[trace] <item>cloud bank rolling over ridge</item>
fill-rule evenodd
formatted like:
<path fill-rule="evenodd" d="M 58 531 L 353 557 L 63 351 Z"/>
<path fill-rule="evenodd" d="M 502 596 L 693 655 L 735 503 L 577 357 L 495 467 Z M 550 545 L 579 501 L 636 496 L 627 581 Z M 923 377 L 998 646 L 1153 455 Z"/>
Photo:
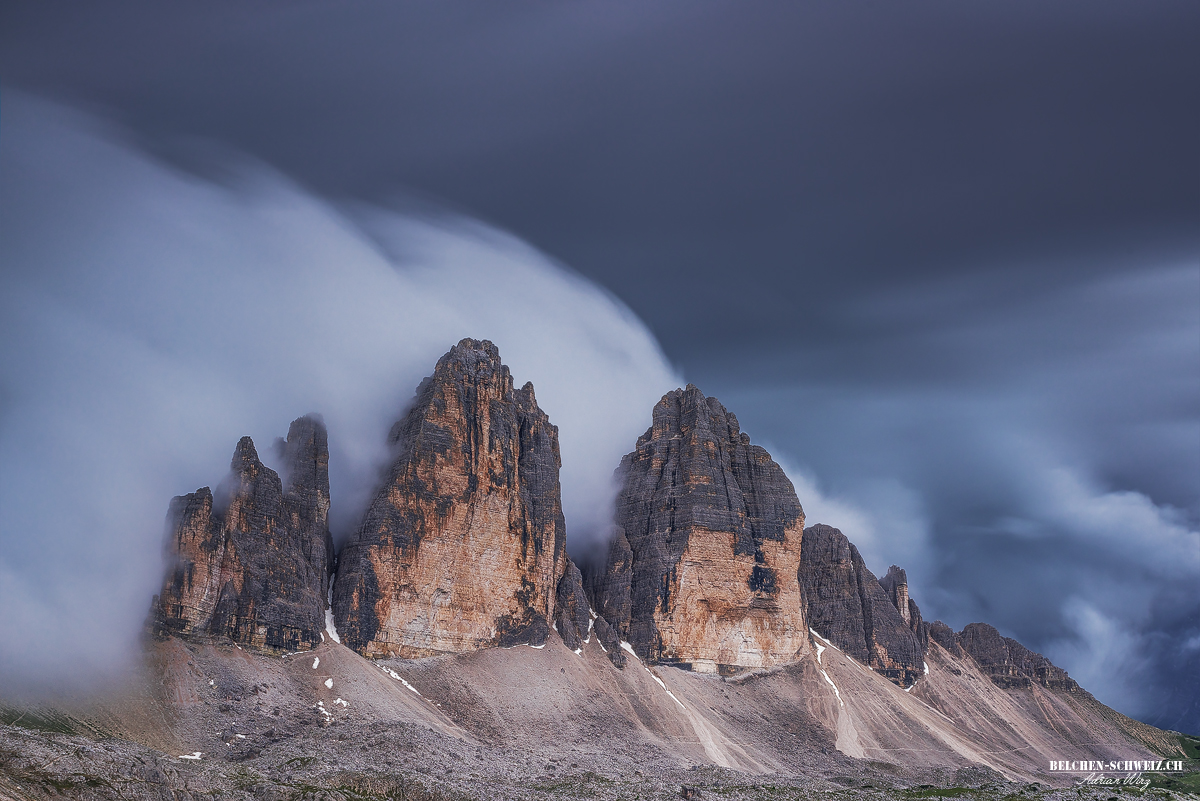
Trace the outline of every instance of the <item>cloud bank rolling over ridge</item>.
<path fill-rule="evenodd" d="M 560 428 L 565 513 L 573 552 L 606 533 L 615 465 L 650 422 L 650 406 L 682 381 L 644 324 L 606 291 L 484 223 L 444 213 L 403 213 L 354 201 L 338 205 L 259 165 L 219 158 L 213 179 L 165 166 L 101 121 L 33 97 L 6 93 L 0 141 L 0 672 L 59 686 L 120 667 L 136 652 L 136 636 L 160 577 L 163 520 L 169 498 L 222 479 L 237 437 L 250 433 L 269 464 L 271 442 L 301 413 L 323 413 L 330 429 L 334 535 L 344 540 L 354 526 L 384 458 L 384 435 L 436 359 L 462 336 L 494 340 L 518 384 L 533 381 L 539 403 Z M 788 291 L 772 300 L 789 307 L 747 310 L 752 292 L 729 292 L 723 278 L 717 306 L 677 301 L 674 313 L 720 325 L 656 321 L 713 362 L 731 325 L 777 324 L 781 319 L 808 328 L 841 323 L 855 335 L 826 347 L 789 329 L 767 339 L 778 351 L 739 352 L 737 369 L 702 374 L 698 382 L 737 415 L 756 443 L 766 446 L 793 480 L 809 521 L 839 526 L 878 574 L 900 564 L 928 618 L 991 623 L 1045 652 L 1085 686 L 1120 711 L 1141 715 L 1172 707 L 1171 692 L 1195 708 L 1186 673 L 1200 663 L 1194 582 L 1200 578 L 1200 535 L 1193 510 L 1131 488 L 1118 471 L 1134 454 L 1107 443 L 1100 457 L 1073 451 L 1072 430 L 1105 421 L 1113 437 L 1148 441 L 1128 473 L 1145 472 L 1150 459 L 1197 439 L 1189 409 L 1133 432 L 1120 396 L 1106 406 L 1106 392 L 1114 385 L 1137 386 L 1148 408 L 1194 396 L 1195 377 L 1183 371 L 1166 387 L 1164 365 L 1195 363 L 1198 321 L 1195 264 L 1162 262 L 1135 277 L 1102 277 L 1055 294 L 994 303 L 1003 293 L 971 283 L 919 286 L 908 295 L 866 287 L 838 306 L 825 295 L 806 296 L 800 315 Z M 1101 338 L 1077 334 L 1094 330 L 1089 317 L 1112 319 Z M 646 285 L 656 300 L 680 283 Z"/>
<path fill-rule="evenodd" d="M 503 232 L 455 215 L 406 215 L 373 206 L 331 206 L 262 167 L 240 165 L 220 184 L 167 168 L 94 119 L 30 96 L 6 94 L 0 182 L 0 257 L 7 287 L 0 301 L 0 588 L 0 673 L 54 685 L 121 667 L 135 652 L 139 627 L 161 578 L 164 515 L 170 497 L 221 481 L 237 438 L 249 433 L 270 465 L 272 443 L 302 413 L 321 412 L 330 430 L 332 523 L 339 541 L 350 535 L 384 460 L 386 432 L 441 354 L 464 336 L 493 339 L 519 385 L 533 380 L 539 403 L 560 428 L 564 504 L 573 549 L 607 533 L 614 466 L 649 421 L 650 407 L 679 379 L 642 323 L 612 296 Z"/>

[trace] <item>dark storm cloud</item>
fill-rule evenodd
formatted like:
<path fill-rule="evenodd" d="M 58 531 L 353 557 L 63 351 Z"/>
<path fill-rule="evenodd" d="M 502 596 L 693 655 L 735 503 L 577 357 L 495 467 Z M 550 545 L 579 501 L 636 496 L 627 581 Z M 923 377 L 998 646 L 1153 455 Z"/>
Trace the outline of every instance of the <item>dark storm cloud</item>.
<path fill-rule="evenodd" d="M 981 617 L 1049 652 L 1109 704 L 1157 722 L 1200 730 L 1195 671 L 1200 653 L 1193 585 L 1200 509 L 1200 181 L 1200 79 L 1194 65 L 1200 7 L 1191 2 L 1015 4 L 437 4 L 203 4 L 10 5 L 0 12 L 0 78 L 119 118 L 159 154 L 207 175 L 228 161 L 208 156 L 215 145 L 252 154 L 323 194 L 371 200 L 406 191 L 456 206 L 516 232 L 612 290 L 641 316 L 688 378 L 722 399 L 789 466 L 806 507 L 853 531 L 877 571 L 894 559 L 907 565 L 925 610 L 958 625 Z"/>

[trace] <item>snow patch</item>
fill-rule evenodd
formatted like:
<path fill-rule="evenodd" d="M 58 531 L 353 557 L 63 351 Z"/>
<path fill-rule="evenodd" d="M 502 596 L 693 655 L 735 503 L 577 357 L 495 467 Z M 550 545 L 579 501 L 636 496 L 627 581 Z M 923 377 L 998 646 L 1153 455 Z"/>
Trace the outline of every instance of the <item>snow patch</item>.
<path fill-rule="evenodd" d="M 340 637 L 336 629 L 332 609 L 332 600 L 334 583 L 336 579 L 336 575 L 331 577 L 327 601 L 327 607 L 325 611 L 325 630 L 336 643 L 341 643 Z"/>
<path fill-rule="evenodd" d="M 577 656 L 581 656 L 582 654 L 582 648 L 579 648 L 574 650 L 574 652 Z"/>
<path fill-rule="evenodd" d="M 833 643 L 826 638 L 822 636 L 810 627 L 810 632 L 813 636 L 822 641 L 829 647 L 835 650 L 839 650 Z"/>
<path fill-rule="evenodd" d="M 839 690 L 823 668 L 820 672 L 828 684 L 832 687 L 839 702 L 839 706 L 844 707 L 844 703 L 841 698 Z"/>
<path fill-rule="evenodd" d="M 343 706 L 344 708 L 349 706 L 348 702 L 344 701 L 340 696 L 334 702 L 334 704 Z"/>
<path fill-rule="evenodd" d="M 195 752 L 189 755 L 180 755 L 179 758 L 182 759 L 194 760 L 199 761 L 202 755 L 202 752 Z"/>
<path fill-rule="evenodd" d="M 236 734 L 235 737 L 241 739 L 246 739 L 246 735 L 242 734 Z"/>
<path fill-rule="evenodd" d="M 312 669 L 317 669 L 317 668 L 319 664 L 319 657 L 315 657 L 312 665 Z"/>
<path fill-rule="evenodd" d="M 620 643 L 620 647 L 632 655 L 636 659 L 640 662 L 640 660 L 631 645 L 628 642 L 622 641 Z"/>
<path fill-rule="evenodd" d="M 332 689 L 333 685 L 333 678 L 329 678 L 325 680 L 324 684 L 328 689 Z"/>
<path fill-rule="evenodd" d="M 817 650 L 817 660 L 819 664 L 821 664 L 823 651 L 826 650 L 826 646 L 824 646 L 819 643 L 814 643 Z"/>
<path fill-rule="evenodd" d="M 651 677 L 680 707 L 686 711 L 686 708 L 672 692 L 666 688 L 665 683 L 653 672 L 648 667 L 644 667 L 646 671 Z M 632 654 L 632 650 L 627 643 L 622 643 L 622 646 L 629 649 Z"/>
<path fill-rule="evenodd" d="M 545 643 L 541 644 L 543 645 L 536 645 L 528 644 L 530 648 L 538 649 L 542 649 L 545 647 Z"/>
<path fill-rule="evenodd" d="M 915 681 L 914 684 L 913 684 L 906 688 L 904 688 L 904 692 L 909 693 L 915 686 Z"/>
<path fill-rule="evenodd" d="M 928 675 L 930 671 L 927 663 L 923 661 L 924 675 Z"/>
<path fill-rule="evenodd" d="M 381 666 L 381 669 L 388 674 L 394 679 L 402 683 L 403 686 L 420 696 L 422 696 L 417 689 L 410 684 L 394 671 L 387 667 Z"/>

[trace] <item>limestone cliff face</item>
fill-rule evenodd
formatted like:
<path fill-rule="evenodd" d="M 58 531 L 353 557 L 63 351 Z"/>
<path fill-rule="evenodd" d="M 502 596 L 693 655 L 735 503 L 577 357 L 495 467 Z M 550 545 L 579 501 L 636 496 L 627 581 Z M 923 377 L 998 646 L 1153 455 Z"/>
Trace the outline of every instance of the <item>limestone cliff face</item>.
<path fill-rule="evenodd" d="M 225 501 L 218 504 L 208 487 L 172 500 L 167 520 L 169 569 L 161 592 L 155 599 L 151 616 L 156 633 L 194 638 L 226 637 L 243 645 L 292 650 L 320 643 L 333 547 L 327 524 L 329 503 L 327 434 L 323 422 L 312 416 L 293 421 L 286 441 L 280 444 L 287 483 L 261 462 L 251 439 L 245 436 L 236 446 L 229 477 L 217 492 Z"/>
<path fill-rule="evenodd" d="M 803 555 L 799 578 L 804 594 L 808 622 L 813 629 L 843 651 L 903 687 L 909 687 L 923 672 L 923 646 L 916 633 L 910 627 L 885 588 L 866 567 L 856 547 L 837 529 L 824 525 L 817 525 L 804 530 Z M 907 583 L 905 578 L 902 593 L 908 610 Z M 898 585 L 894 585 L 895 596 L 902 595 Z"/>
<path fill-rule="evenodd" d="M 647 662 L 674 663 L 706 671 L 785 664 L 810 647 L 799 585 L 795 579 L 800 562 L 804 514 L 791 483 L 763 448 L 752 445 L 735 418 L 714 398 L 706 398 L 694 385 L 666 394 L 653 410 L 653 426 L 637 440 L 636 449 L 624 458 L 617 473 L 622 485 L 614 512 L 617 530 L 603 568 L 589 573 L 587 584 L 597 613 Z"/>
<path fill-rule="evenodd" d="M 1074 692 L 1080 689 L 1076 682 L 1063 670 L 1054 665 L 1044 656 L 1028 649 L 1012 638 L 1002 637 L 994 627 L 983 623 L 971 623 L 954 637 L 954 641 L 977 662 L 984 673 L 998 686 L 1005 688 L 1027 687 L 1034 682 L 1049 688 Z"/>
<path fill-rule="evenodd" d="M 905 570 L 893 564 L 886 575 L 878 581 L 899 612 L 903 621 L 915 635 L 923 653 L 927 650 L 929 637 L 929 626 L 924 621 L 917 603 L 909 595 L 907 578 Z"/>
<path fill-rule="evenodd" d="M 398 453 L 357 534 L 340 553 L 333 608 L 342 642 L 367 656 L 414 657 L 526 642 L 543 643 L 553 622 L 564 637 L 579 636 L 578 593 L 568 574 L 559 483 L 560 460 L 557 431 L 536 403 L 532 383 L 518 390 L 492 342 L 464 339 L 439 360 L 433 374 L 420 385 L 412 409 L 393 427 L 390 438 Z M 559 595 L 576 606 L 558 617 Z"/>

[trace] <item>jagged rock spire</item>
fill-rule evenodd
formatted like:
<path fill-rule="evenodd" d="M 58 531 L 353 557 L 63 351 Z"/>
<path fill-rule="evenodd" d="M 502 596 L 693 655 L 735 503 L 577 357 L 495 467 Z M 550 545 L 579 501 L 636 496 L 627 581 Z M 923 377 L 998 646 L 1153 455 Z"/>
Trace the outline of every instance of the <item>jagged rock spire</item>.
<path fill-rule="evenodd" d="M 826 525 L 816 525 L 804 530 L 802 567 L 798 574 L 804 595 L 809 625 L 841 650 L 902 686 L 910 686 L 923 672 L 923 646 L 918 636 L 903 618 L 888 591 L 867 568 L 857 549 L 840 530 Z M 888 586 L 896 589 L 903 572 L 896 568 L 900 575 L 889 574 Z M 905 577 L 903 593 L 907 602 L 907 582 Z"/>
<path fill-rule="evenodd" d="M 624 458 L 617 473 L 622 487 L 616 505 L 616 530 L 605 564 L 586 579 L 597 613 L 648 662 L 678 663 L 701 671 L 786 664 L 808 649 L 808 634 L 796 575 L 800 560 L 804 514 L 793 487 L 770 455 L 741 432 L 736 417 L 693 385 L 666 394 L 654 408 L 652 427 L 638 439 L 635 450 Z"/>
<path fill-rule="evenodd" d="M 329 496 L 327 432 L 321 419 L 311 416 L 294 421 L 281 448 L 288 479 L 286 489 L 279 475 L 262 463 L 252 440 L 244 436 L 236 446 L 229 475 L 219 488 L 220 503 L 207 487 L 172 500 L 167 521 L 168 572 L 161 593 L 155 598 L 151 619 L 155 632 L 199 639 L 224 637 L 245 645 L 290 650 L 320 643 L 333 546 L 328 527 Z"/>
<path fill-rule="evenodd" d="M 421 384 L 410 411 L 392 428 L 391 440 L 398 453 L 358 532 L 341 553 L 334 593 L 334 614 L 343 643 L 366 655 L 411 657 L 500 645 L 544 642 L 553 621 L 566 641 L 579 641 L 580 604 L 587 608 L 569 571 L 559 481 L 560 460 L 557 429 L 538 406 L 531 383 L 517 390 L 493 343 L 465 338 L 439 360 L 432 375 Z"/>

